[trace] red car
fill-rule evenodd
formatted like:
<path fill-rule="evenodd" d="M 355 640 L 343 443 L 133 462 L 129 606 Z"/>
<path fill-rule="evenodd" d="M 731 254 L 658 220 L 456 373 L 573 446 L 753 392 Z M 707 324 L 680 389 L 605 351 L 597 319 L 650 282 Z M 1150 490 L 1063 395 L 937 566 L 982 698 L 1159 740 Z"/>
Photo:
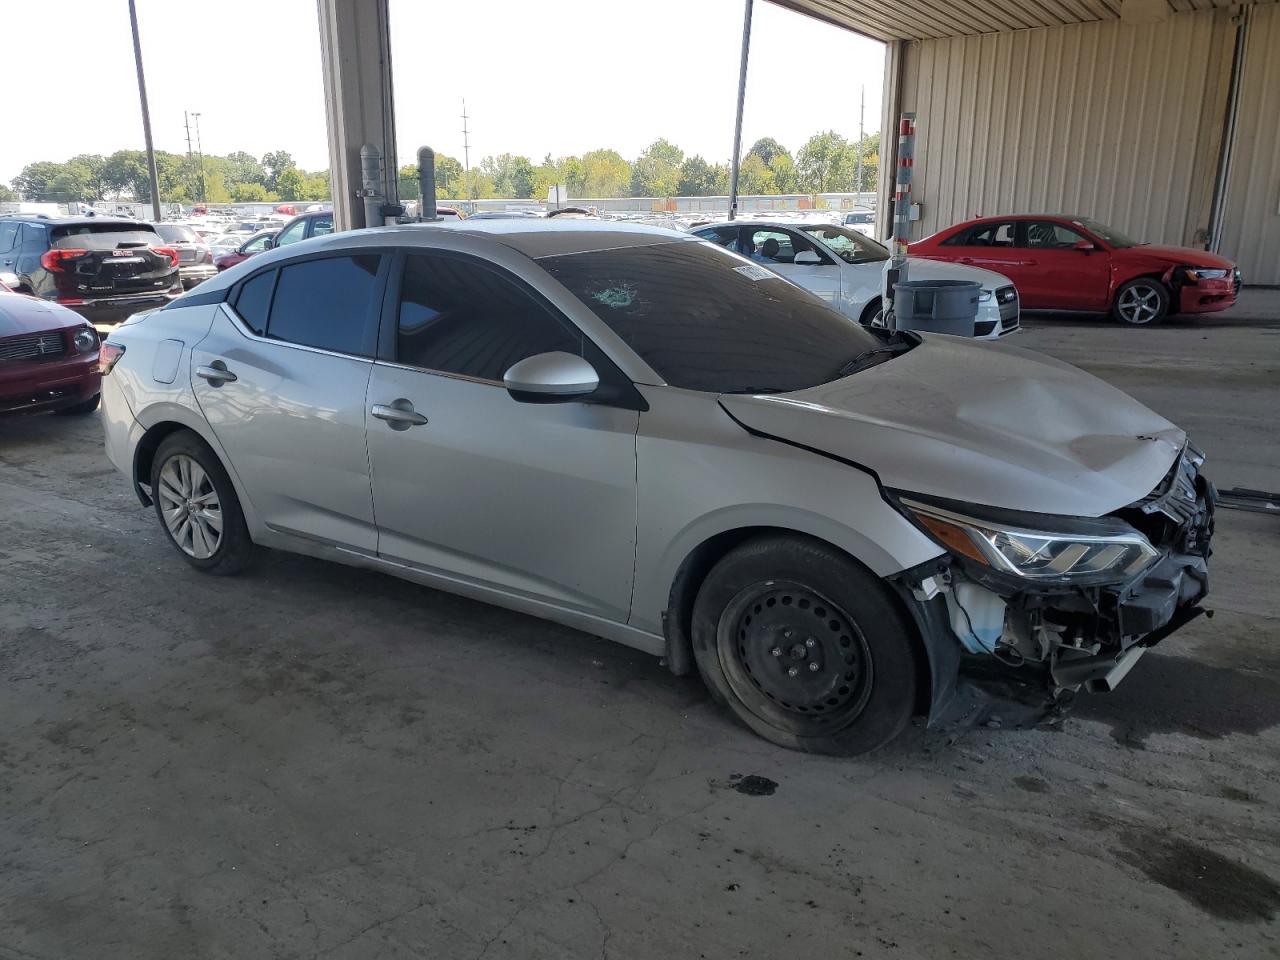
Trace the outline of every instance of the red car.
<path fill-rule="evenodd" d="M 271 248 L 270 244 L 278 234 L 279 230 L 265 230 L 257 232 L 243 243 L 234 251 L 216 256 L 214 262 L 217 271 L 221 272 L 257 254 Z"/>
<path fill-rule="evenodd" d="M 67 414 L 88 414 L 97 408 L 100 394 L 99 339 L 94 329 L 82 317 L 66 307 L 30 296 L 17 294 L 0 281 L 0 415 L 44 411 L 54 411 Z"/>
<path fill-rule="evenodd" d="M 971 265 L 1004 274 L 1015 282 L 1024 310 L 1059 310 L 1101 313 L 1109 310 L 1118 321 L 1133 325 L 1155 324 L 1170 314 L 1221 311 L 1235 303 L 1241 282 L 1239 271 L 1232 262 L 1205 250 L 1140 243 L 1090 218 L 1049 215 L 1020 215 L 976 219 L 948 228 L 909 246 L 910 255 Z"/>

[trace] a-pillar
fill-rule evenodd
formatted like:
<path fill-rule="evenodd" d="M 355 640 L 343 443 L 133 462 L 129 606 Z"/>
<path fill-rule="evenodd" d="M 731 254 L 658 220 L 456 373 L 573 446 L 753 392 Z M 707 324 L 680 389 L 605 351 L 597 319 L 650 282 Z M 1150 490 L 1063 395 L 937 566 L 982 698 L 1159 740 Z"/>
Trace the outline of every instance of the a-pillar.
<path fill-rule="evenodd" d="M 335 231 L 366 227 L 361 190 L 361 147 L 368 142 L 380 148 L 383 158 L 383 193 L 389 203 L 397 203 L 394 108 L 387 0 L 317 0 L 324 82 Z"/>

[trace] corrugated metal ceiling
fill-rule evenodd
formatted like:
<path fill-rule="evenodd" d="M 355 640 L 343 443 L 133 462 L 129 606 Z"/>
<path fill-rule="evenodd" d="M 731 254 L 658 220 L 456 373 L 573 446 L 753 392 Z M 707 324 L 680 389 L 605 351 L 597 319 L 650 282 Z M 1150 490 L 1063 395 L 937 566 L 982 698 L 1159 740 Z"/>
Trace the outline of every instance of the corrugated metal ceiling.
<path fill-rule="evenodd" d="M 1119 19 L 1124 0 L 771 0 L 776 4 L 881 40 L 905 40 L 981 34 L 1113 19 Z M 1163 0 L 1173 13 L 1229 7 L 1240 0 Z"/>

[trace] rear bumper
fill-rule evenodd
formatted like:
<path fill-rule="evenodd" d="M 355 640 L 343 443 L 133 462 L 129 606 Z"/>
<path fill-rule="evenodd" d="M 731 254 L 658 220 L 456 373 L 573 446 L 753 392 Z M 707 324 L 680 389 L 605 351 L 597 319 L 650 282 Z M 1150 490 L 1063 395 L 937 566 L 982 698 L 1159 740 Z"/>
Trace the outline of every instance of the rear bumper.
<path fill-rule="evenodd" d="M 98 359 L 96 352 L 52 362 L 20 363 L 19 369 L 0 375 L 0 415 L 20 414 L 55 410 L 75 405 L 91 398 L 100 392 L 101 376 L 93 369 Z"/>
<path fill-rule="evenodd" d="M 63 302 L 63 305 L 74 311 L 96 326 L 110 326 L 118 324 L 133 314 L 145 310 L 160 307 L 181 295 L 181 290 L 171 289 L 162 293 L 120 297 L 107 297 L 96 299 L 87 299 L 77 303 Z"/>
<path fill-rule="evenodd" d="M 180 267 L 180 275 L 184 288 L 191 288 L 204 281 L 216 277 L 218 270 L 212 263 L 203 263 L 201 264 L 184 265 Z"/>

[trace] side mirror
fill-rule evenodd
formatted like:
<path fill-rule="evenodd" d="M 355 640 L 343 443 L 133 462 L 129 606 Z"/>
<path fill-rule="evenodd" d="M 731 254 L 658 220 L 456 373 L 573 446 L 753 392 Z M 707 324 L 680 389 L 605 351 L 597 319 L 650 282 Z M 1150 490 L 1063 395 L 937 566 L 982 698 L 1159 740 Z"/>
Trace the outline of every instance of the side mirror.
<path fill-rule="evenodd" d="M 1095 244 L 1091 241 L 1082 239 L 1074 244 L 1072 249 L 1076 251 L 1087 253 L 1094 251 L 1096 248 Z"/>
<path fill-rule="evenodd" d="M 793 259 L 793 264 L 798 266 L 803 265 L 822 265 L 823 262 L 821 258 L 815 251 L 808 250 L 796 252 Z"/>
<path fill-rule="evenodd" d="M 569 402 L 583 398 L 594 392 L 599 387 L 599 376 L 593 366 L 583 358 L 566 352 L 557 351 L 534 355 L 518 362 L 504 373 L 504 384 L 514 400 L 526 403 L 554 403 Z"/>
<path fill-rule="evenodd" d="M 274 249 L 277 245 L 275 240 L 271 238 L 266 238 L 263 242 L 263 251 Z"/>

